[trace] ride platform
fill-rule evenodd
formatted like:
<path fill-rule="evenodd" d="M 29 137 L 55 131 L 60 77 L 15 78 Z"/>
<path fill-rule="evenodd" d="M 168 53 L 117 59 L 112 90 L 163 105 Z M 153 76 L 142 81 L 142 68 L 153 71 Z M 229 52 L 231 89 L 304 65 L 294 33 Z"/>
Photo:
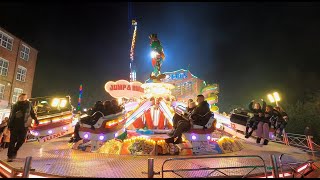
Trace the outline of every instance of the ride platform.
<path fill-rule="evenodd" d="M 97 177 L 120 178 L 146 178 L 147 174 L 142 172 L 147 172 L 148 168 L 148 158 L 154 158 L 154 171 L 157 172 L 161 171 L 162 164 L 169 158 L 182 158 L 207 157 L 202 155 L 192 156 L 142 156 L 120 155 L 109 155 L 101 153 L 95 153 L 76 150 L 70 148 L 70 144 L 67 143 L 70 137 L 61 137 L 44 143 L 34 142 L 28 142 L 23 145 L 19 151 L 16 159 L 12 162 L 6 162 L 7 149 L 0 151 L 0 167 L 1 171 L 12 168 L 17 170 L 24 167 L 25 157 L 32 156 L 32 160 L 31 169 L 35 169 L 30 173 L 30 177 Z M 210 155 L 210 157 L 216 156 L 218 158 L 209 158 L 205 160 L 201 159 L 190 159 L 175 161 L 171 161 L 166 163 L 165 169 L 194 169 L 212 166 L 218 166 L 222 169 L 211 174 L 207 171 L 197 171 L 169 173 L 164 173 L 162 177 L 196 177 L 217 176 L 222 176 L 226 175 L 231 176 L 250 174 L 257 176 L 261 176 L 264 172 L 263 168 L 257 168 L 250 172 L 251 169 L 240 168 L 236 169 L 223 169 L 223 167 L 231 167 L 256 166 L 262 162 L 257 158 L 246 158 L 242 157 L 222 158 L 226 156 L 248 156 L 252 155 L 259 156 L 263 159 L 267 167 L 268 176 L 270 176 L 271 171 L 269 167 L 271 166 L 270 157 L 271 153 L 277 157 L 285 152 L 286 156 L 282 159 L 282 163 L 289 162 L 305 161 L 314 158 L 302 150 L 292 147 L 273 142 L 269 142 L 266 146 L 256 144 L 253 137 L 248 139 L 239 139 L 244 147 L 241 151 L 223 154 Z M 155 177 L 161 177 L 161 175 L 155 175 Z M 216 174 L 221 171 L 220 175 Z M 21 172 L 18 176 L 22 176 Z"/>

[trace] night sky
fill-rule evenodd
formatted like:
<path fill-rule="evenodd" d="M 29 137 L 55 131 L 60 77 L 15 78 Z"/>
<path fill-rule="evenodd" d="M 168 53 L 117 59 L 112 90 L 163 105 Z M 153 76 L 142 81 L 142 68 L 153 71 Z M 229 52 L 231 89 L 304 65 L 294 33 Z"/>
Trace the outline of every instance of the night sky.
<path fill-rule="evenodd" d="M 171 2 L 161 3 L 136 3 L 132 3 L 132 17 L 138 18 L 138 30 L 137 34 L 135 58 L 137 66 L 137 80 L 144 82 L 152 70 L 148 34 L 157 33 L 166 53 L 166 59 L 162 67 L 162 71 L 171 71 L 190 66 L 190 72 L 209 83 L 216 83 L 220 84 L 219 105 L 222 111 L 230 111 L 230 107 L 237 106 L 245 106 L 253 99 L 266 99 L 266 94 L 275 90 L 279 91 L 284 102 L 294 103 L 306 89 L 320 89 L 320 73 L 318 64 L 320 51 L 320 3 L 208 3 L 175 3 Z M 129 34 L 128 3 L 124 2 L 120 3 L 70 3 L 66 4 L 54 3 L 35 4 L 31 3 L 8 3 L 0 3 L 0 26 L 39 50 L 38 58 L 32 96 L 69 95 L 73 98 L 73 105 L 76 105 L 79 84 L 83 82 L 83 102 L 86 107 L 90 106 L 97 100 L 105 100 L 111 97 L 104 91 L 104 85 L 108 80 L 129 79 L 129 53 L 131 38 Z"/>

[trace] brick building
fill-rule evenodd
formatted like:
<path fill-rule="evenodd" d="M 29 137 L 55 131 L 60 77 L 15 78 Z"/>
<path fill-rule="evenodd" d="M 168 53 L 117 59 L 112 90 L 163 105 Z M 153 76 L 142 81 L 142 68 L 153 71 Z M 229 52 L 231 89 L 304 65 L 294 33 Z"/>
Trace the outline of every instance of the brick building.
<path fill-rule="evenodd" d="M 0 108 L 5 108 L 9 105 L 17 101 L 17 97 L 21 92 L 26 93 L 30 98 L 31 96 L 32 88 L 37 57 L 38 51 L 29 45 L 25 42 L 0 27 Z"/>

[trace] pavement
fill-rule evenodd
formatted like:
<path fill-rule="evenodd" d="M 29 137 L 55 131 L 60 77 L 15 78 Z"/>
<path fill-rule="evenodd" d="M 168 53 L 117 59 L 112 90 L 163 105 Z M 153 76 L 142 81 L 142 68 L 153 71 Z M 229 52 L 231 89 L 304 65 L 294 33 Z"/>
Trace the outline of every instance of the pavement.
<path fill-rule="evenodd" d="M 100 177 L 117 178 L 121 177 L 126 178 L 146 178 L 147 174 L 141 172 L 147 172 L 148 166 L 147 167 L 148 158 L 154 158 L 154 172 L 160 172 L 164 161 L 169 158 L 185 158 L 189 156 L 141 156 L 119 155 L 111 155 L 86 152 L 78 150 L 73 150 L 68 143 L 69 137 L 63 137 L 43 143 L 35 142 L 28 142 L 23 145 L 19 151 L 16 159 L 12 162 L 7 163 L 16 168 L 23 168 L 26 156 L 32 156 L 32 163 L 31 167 L 37 172 L 39 172 L 68 177 Z M 245 148 L 241 151 L 225 154 L 211 155 L 214 156 L 251 155 L 257 155 L 263 158 L 267 166 L 271 166 L 270 161 L 270 154 L 275 154 L 277 158 L 281 153 L 286 153 L 283 159 L 284 162 L 288 162 L 305 161 L 314 158 L 305 152 L 296 148 L 272 142 L 270 142 L 267 146 L 257 145 L 254 139 L 240 139 Z M 166 162 L 165 169 L 189 168 L 192 169 L 202 167 L 220 167 L 231 166 L 235 167 L 246 166 L 263 165 L 262 161 L 256 158 L 209 158 L 205 159 L 200 159 Z M 211 171 L 191 171 L 193 172 L 164 173 L 164 177 L 199 177 L 208 176 Z M 227 175 L 244 175 L 252 169 L 243 169 L 220 170 L 223 173 L 216 172 L 212 174 L 218 176 L 224 173 Z M 6 162 L 6 157 L 7 149 L 0 151 L 0 159 Z M 257 168 L 251 173 L 262 173 L 264 168 Z M 159 174 L 154 177 L 161 177 Z"/>

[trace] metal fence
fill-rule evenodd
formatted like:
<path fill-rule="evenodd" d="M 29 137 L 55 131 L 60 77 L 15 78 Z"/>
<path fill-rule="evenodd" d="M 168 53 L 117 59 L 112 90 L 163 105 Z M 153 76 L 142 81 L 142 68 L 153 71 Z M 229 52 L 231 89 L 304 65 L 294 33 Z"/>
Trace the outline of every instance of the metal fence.
<path fill-rule="evenodd" d="M 277 137 L 273 140 L 271 141 L 275 142 L 299 148 L 309 152 L 313 153 L 313 156 L 317 151 L 319 154 L 320 150 L 320 146 L 314 143 L 312 139 L 314 137 L 300 134 L 288 133 L 287 134 L 284 130 L 282 138 Z"/>
<path fill-rule="evenodd" d="M 259 156 L 255 155 L 248 155 L 246 156 L 205 156 L 199 157 L 177 158 L 170 158 L 164 161 L 162 165 L 161 174 L 163 179 L 165 173 L 172 173 L 177 176 L 182 178 L 187 177 L 194 176 L 199 178 L 204 177 L 206 178 L 211 177 L 240 177 L 244 178 L 250 175 L 255 175 L 251 173 L 260 168 L 260 171 L 255 174 L 263 174 L 267 178 L 267 173 L 265 161 Z M 166 169 L 166 165 L 170 162 L 176 162 L 167 168 Z M 239 166 L 235 166 L 235 162 L 239 163 Z M 220 162 L 223 161 L 223 163 L 215 162 L 215 160 Z M 254 163 L 255 162 L 260 162 L 260 164 Z M 245 163 L 247 165 L 241 165 Z M 197 164 L 197 160 L 199 161 Z"/>
<path fill-rule="evenodd" d="M 284 163 L 282 159 L 286 154 L 281 154 L 279 157 L 279 165 L 280 171 L 282 175 L 282 177 L 286 177 L 284 172 L 284 168 L 287 167 L 291 171 L 291 175 L 290 178 L 294 178 L 295 176 L 295 174 L 300 175 L 301 178 L 303 178 L 305 173 L 309 170 L 315 167 L 316 169 L 320 169 L 318 168 L 320 167 L 316 166 L 315 161 L 311 160 L 296 162 L 288 162 Z"/>
<path fill-rule="evenodd" d="M 286 136 L 285 139 L 286 142 L 284 142 L 288 145 L 297 147 L 306 149 L 310 149 L 308 137 L 309 138 L 310 136 L 303 135 L 299 134 L 287 133 L 283 134 Z"/>
<path fill-rule="evenodd" d="M 67 178 L 60 176 L 47 174 L 45 173 L 35 172 L 35 170 L 31 168 L 32 162 L 32 157 L 30 156 L 28 157 L 26 157 L 24 168 L 19 169 L 13 167 L 7 163 L 1 160 L 0 161 L 0 175 L 5 178 Z"/>

